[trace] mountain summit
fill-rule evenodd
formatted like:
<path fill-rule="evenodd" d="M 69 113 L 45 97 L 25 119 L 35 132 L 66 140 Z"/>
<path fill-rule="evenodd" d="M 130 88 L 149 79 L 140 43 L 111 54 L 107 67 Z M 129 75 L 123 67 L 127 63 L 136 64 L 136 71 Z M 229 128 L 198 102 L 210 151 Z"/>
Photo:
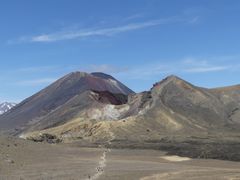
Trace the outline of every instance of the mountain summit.
<path fill-rule="evenodd" d="M 103 73 L 92 73 L 90 74 L 82 72 L 73 72 L 60 79 L 60 80 L 55 83 L 60 84 L 63 86 L 66 85 L 73 90 L 73 89 L 80 92 L 82 91 L 89 90 L 104 91 L 108 91 L 112 93 L 121 93 L 127 95 L 134 92 L 130 89 L 117 80 L 111 76 Z"/>

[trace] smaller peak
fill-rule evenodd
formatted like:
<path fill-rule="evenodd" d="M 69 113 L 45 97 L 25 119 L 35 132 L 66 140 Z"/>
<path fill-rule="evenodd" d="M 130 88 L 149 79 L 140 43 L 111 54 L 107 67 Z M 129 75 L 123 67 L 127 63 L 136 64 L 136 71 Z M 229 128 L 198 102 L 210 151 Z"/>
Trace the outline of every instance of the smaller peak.
<path fill-rule="evenodd" d="M 179 77 L 175 75 L 170 75 L 168 76 L 159 82 L 159 83 L 170 82 L 183 81 L 185 81 Z"/>
<path fill-rule="evenodd" d="M 160 83 L 160 84 L 168 82 L 173 82 L 174 83 L 181 82 L 188 83 L 186 81 L 179 77 L 175 75 L 170 75 L 168 76 L 158 83 Z"/>
<path fill-rule="evenodd" d="M 175 75 L 170 75 L 160 81 L 154 84 L 152 88 L 159 87 L 160 86 L 164 86 L 162 85 L 167 84 L 171 82 L 175 83 L 178 82 L 186 82 L 184 80 L 179 77 Z"/>
<path fill-rule="evenodd" d="M 175 75 L 170 75 L 168 76 L 164 79 L 162 80 L 169 80 L 167 81 L 176 80 L 181 80 L 181 81 L 183 80 L 179 77 Z"/>

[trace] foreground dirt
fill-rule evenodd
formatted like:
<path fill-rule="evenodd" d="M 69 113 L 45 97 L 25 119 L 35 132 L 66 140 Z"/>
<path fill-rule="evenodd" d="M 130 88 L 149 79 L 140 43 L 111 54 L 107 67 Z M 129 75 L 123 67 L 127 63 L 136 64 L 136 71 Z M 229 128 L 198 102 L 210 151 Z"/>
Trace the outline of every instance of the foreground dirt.
<path fill-rule="evenodd" d="M 0 180 L 35 180 L 42 179 L 40 180 L 57 179 L 72 179 L 82 179 L 87 178 L 90 174 L 94 174 L 99 160 L 102 155 L 103 151 L 102 149 L 88 149 L 76 147 L 72 147 L 64 145 L 53 145 L 41 143 L 35 143 L 23 140 L 18 140 L 10 138 L 0 138 Z"/>
<path fill-rule="evenodd" d="M 183 157 L 173 156 L 166 156 L 164 152 L 149 150 L 112 150 L 112 153 L 109 155 L 105 172 L 99 179 L 103 180 L 106 179 L 117 179 L 121 180 L 124 179 L 157 180 L 180 180 L 184 179 L 199 180 L 205 179 L 210 180 L 216 179 L 217 180 L 224 180 L 229 179 L 233 180 L 240 179 L 240 163 L 238 162 L 223 161 L 217 160 L 201 160 L 197 159 L 195 160 Z"/>
<path fill-rule="evenodd" d="M 77 180 L 81 179 L 86 180 L 92 180 L 96 179 L 103 180 L 133 180 L 138 179 L 143 180 L 170 179 L 174 180 L 187 179 L 205 179 L 209 180 L 216 179 L 218 180 L 225 179 L 233 180 L 240 179 L 240 163 L 238 162 L 223 161 L 217 160 L 206 160 L 192 159 L 175 156 L 167 156 L 164 152 L 152 150 L 107 149 L 101 148 L 81 148 L 72 144 L 52 145 L 40 143 L 33 143 L 28 141 L 10 138 L 0 138 L 0 180 L 50 180 L 54 179 L 59 180 Z"/>

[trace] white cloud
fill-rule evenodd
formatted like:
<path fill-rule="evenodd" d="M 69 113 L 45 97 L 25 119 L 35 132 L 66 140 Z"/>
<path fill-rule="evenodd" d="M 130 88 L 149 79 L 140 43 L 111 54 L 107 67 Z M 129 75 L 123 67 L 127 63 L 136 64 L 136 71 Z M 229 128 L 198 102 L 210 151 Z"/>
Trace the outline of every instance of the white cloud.
<path fill-rule="evenodd" d="M 20 68 L 15 70 L 15 72 L 28 73 L 44 72 L 50 72 L 59 70 L 60 67 L 56 66 L 40 66 L 36 67 L 36 66 L 34 67 L 26 67 Z"/>
<path fill-rule="evenodd" d="M 133 79 L 151 79 L 159 75 L 181 74 L 192 74 L 209 73 L 226 72 L 235 71 L 238 69 L 235 67 L 240 67 L 240 64 L 232 63 L 228 61 L 219 61 L 215 59 L 226 59 L 223 57 L 218 57 L 220 58 L 213 57 L 201 58 L 197 58 L 187 57 L 189 58 L 184 58 L 180 60 L 161 60 L 160 62 L 156 62 L 151 64 L 143 64 L 145 65 L 131 67 L 125 72 L 118 73 L 117 75 L 123 76 L 124 78 Z"/>
<path fill-rule="evenodd" d="M 97 72 L 112 73 L 116 73 L 127 72 L 128 70 L 128 68 L 126 67 L 119 67 L 107 64 L 102 64 L 100 65 L 91 65 L 86 69 L 85 70 L 85 71 L 90 72 Z"/>
<path fill-rule="evenodd" d="M 221 71 L 228 70 L 229 68 L 229 66 L 212 66 L 208 67 L 199 67 L 187 69 L 185 70 L 186 72 L 195 73 L 199 73 L 210 72 Z"/>
<path fill-rule="evenodd" d="M 185 58 L 180 62 L 179 66 L 182 67 L 182 72 L 187 73 L 200 73 L 211 72 L 215 72 L 219 71 L 228 70 L 232 68 L 233 67 L 222 64 L 224 65 L 219 65 L 219 63 L 215 62 L 213 62 L 213 58 L 197 58 L 187 57 L 189 58 Z"/>
<path fill-rule="evenodd" d="M 135 14 L 127 17 L 123 20 L 127 21 L 137 19 L 145 17 L 143 16 L 145 15 L 138 13 L 140 14 Z"/>
<path fill-rule="evenodd" d="M 59 72 L 63 75 L 72 71 L 95 72 L 103 72 L 108 74 L 112 74 L 113 76 L 120 77 L 124 79 L 149 80 L 160 76 L 164 76 L 172 74 L 180 75 L 181 74 L 194 74 L 209 73 L 226 72 L 230 72 L 239 71 L 240 63 L 238 63 L 239 56 L 222 56 L 218 57 L 211 57 L 199 58 L 189 57 L 183 58 L 179 60 L 162 60 L 156 61 L 152 64 L 153 60 L 148 62 L 152 62 L 141 65 L 128 66 L 119 66 L 108 64 L 82 65 L 75 65 L 63 67 L 52 66 L 34 67 L 29 67 L 18 69 L 17 72 L 21 74 L 23 73 L 36 72 L 42 73 L 43 72 L 53 72 L 51 73 Z M 26 80 L 15 83 L 15 85 L 28 86 L 33 86 L 49 84 L 55 81 L 58 78 L 44 78 L 40 79 Z M 231 60 L 227 61 L 230 57 Z"/>
<path fill-rule="evenodd" d="M 55 79 L 57 78 L 42 78 L 42 79 L 26 80 L 17 82 L 16 84 L 15 82 L 15 85 L 28 86 L 33 86 L 44 85 L 49 84 L 57 80 Z"/>
<path fill-rule="evenodd" d="M 148 21 L 137 23 L 132 23 L 120 26 L 114 27 L 102 28 L 80 29 L 72 31 L 63 31 L 52 33 L 43 34 L 34 36 L 25 36 L 13 41 L 9 41 L 10 44 L 13 43 L 40 42 L 52 42 L 64 40 L 69 40 L 82 38 L 96 36 L 110 36 L 125 32 L 137 30 L 150 27 L 158 26 L 166 24 L 176 23 L 183 22 L 193 23 L 193 22 L 197 21 L 198 17 L 188 18 L 180 18 L 176 16 L 173 17 Z"/>
<path fill-rule="evenodd" d="M 191 20 L 188 22 L 191 23 L 193 24 L 198 22 L 200 18 L 201 17 L 197 16 L 195 17 Z"/>

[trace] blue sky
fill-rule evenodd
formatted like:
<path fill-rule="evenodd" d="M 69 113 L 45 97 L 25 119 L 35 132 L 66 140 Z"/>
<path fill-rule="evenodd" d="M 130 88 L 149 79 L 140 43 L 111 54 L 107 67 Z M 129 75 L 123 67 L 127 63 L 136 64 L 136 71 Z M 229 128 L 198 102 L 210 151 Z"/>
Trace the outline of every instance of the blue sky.
<path fill-rule="evenodd" d="M 72 71 L 84 71 L 88 72 L 99 71 L 111 74 L 137 92 L 150 89 L 152 84 L 171 74 L 177 75 L 190 82 L 200 86 L 211 87 L 225 86 L 235 84 L 240 84 L 240 26 L 239 22 L 240 16 L 240 0 L 203 0 L 199 1 L 187 0 L 111 0 L 43 0 L 39 1 L 27 0 L 22 1 L 16 0 L 1 1 L 0 10 L 0 58 L 1 62 L 0 71 L 0 101 L 13 101 L 18 102 L 40 90 L 62 76 Z"/>

